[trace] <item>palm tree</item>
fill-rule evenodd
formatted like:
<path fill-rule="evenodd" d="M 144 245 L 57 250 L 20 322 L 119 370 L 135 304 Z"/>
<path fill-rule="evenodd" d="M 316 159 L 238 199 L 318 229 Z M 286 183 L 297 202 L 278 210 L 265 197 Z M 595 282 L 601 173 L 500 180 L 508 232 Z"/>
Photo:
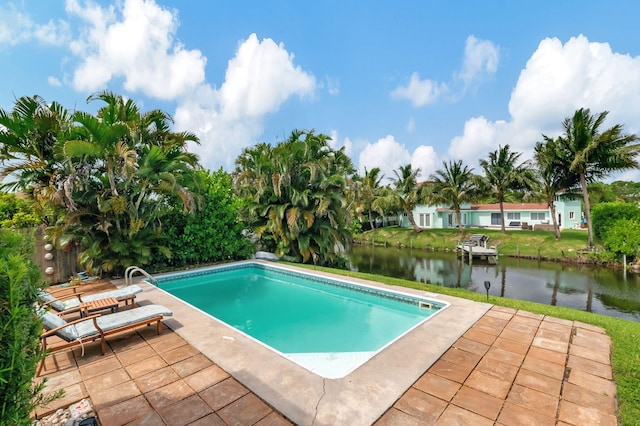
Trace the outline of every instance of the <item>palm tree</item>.
<path fill-rule="evenodd" d="M 381 172 L 380 168 L 376 167 L 372 168 L 369 172 L 365 167 L 364 177 L 362 181 L 361 198 L 364 205 L 363 208 L 367 211 L 370 228 L 375 230 L 375 225 L 373 221 L 372 211 L 374 210 L 374 204 L 379 195 L 380 183 L 384 176 Z"/>
<path fill-rule="evenodd" d="M 501 224 L 501 229 L 502 233 L 506 233 L 505 226 L 504 208 L 503 206 L 509 190 L 529 190 L 533 188 L 535 184 L 535 171 L 530 167 L 528 162 L 517 164 L 521 154 L 509 151 L 511 150 L 508 144 L 490 153 L 488 160 L 482 159 L 479 162 L 484 171 L 485 175 L 484 179 L 487 187 L 492 195 L 496 198 L 500 206 Z"/>
<path fill-rule="evenodd" d="M 139 132 L 142 119 L 139 109 L 131 100 L 127 100 L 110 92 L 106 91 L 100 94 L 89 96 L 87 102 L 95 100 L 101 100 L 106 103 L 98 110 L 96 115 L 79 111 L 74 114 L 74 121 L 79 124 L 75 140 L 68 141 L 65 145 L 65 152 L 68 156 L 81 159 L 106 172 L 109 185 L 108 193 L 104 195 L 107 200 L 120 197 L 118 186 L 124 181 L 131 179 L 135 171 L 137 161 L 136 144 L 143 136 Z"/>
<path fill-rule="evenodd" d="M 354 172 L 350 159 L 345 155 L 343 150 L 332 150 L 328 144 L 329 136 L 309 131 L 294 130 L 288 139 L 274 147 L 264 143 L 245 149 L 236 161 L 234 176 L 234 189 L 245 201 L 241 211 L 242 219 L 251 227 L 266 248 L 274 251 L 281 256 L 292 256 L 306 263 L 312 261 L 322 264 L 334 264 L 340 262 L 341 258 L 338 248 L 346 246 L 350 240 L 351 210 L 347 195 L 349 178 Z"/>
<path fill-rule="evenodd" d="M 396 178 L 390 178 L 394 188 L 394 196 L 400 208 L 407 216 L 412 226 L 417 234 L 423 230 L 416 224 L 413 212 L 414 207 L 422 201 L 422 191 L 417 182 L 417 177 L 421 170 L 412 168 L 411 164 L 406 164 L 393 171 Z"/>
<path fill-rule="evenodd" d="M 197 142 L 197 138 L 188 132 L 174 133 L 170 131 L 171 116 L 158 110 L 142 114 L 135 103 L 108 91 L 89 97 L 88 101 L 99 100 L 105 102 L 95 115 L 83 112 L 70 113 L 55 102 L 48 106 L 40 96 L 19 98 L 11 112 L 0 110 L 0 161 L 3 165 L 1 172 L 3 177 L 10 175 L 15 178 L 11 185 L 28 193 L 48 207 L 56 207 L 54 214 L 64 211 L 58 218 L 50 217 L 48 233 L 61 247 L 72 241 L 82 242 L 81 260 L 88 269 L 121 269 L 134 263 L 142 265 L 148 262 L 154 249 L 165 252 L 160 226 L 162 216 L 181 200 L 186 211 L 194 210 L 195 171 L 198 167 L 197 157 L 185 151 L 187 142 Z"/>
<path fill-rule="evenodd" d="M 563 123 L 564 133 L 560 138 L 562 155 L 570 161 L 570 171 L 578 176 L 585 206 L 585 214 L 588 232 L 588 244 L 590 248 L 594 246 L 588 189 L 588 183 L 605 177 L 612 172 L 638 168 L 636 157 L 639 152 L 640 146 L 632 143 L 638 140 L 637 134 L 624 134 L 622 125 L 617 124 L 601 132 L 600 128 L 608 115 L 608 111 L 592 115 L 588 108 L 581 108 L 576 111 L 572 117 L 567 117 Z"/>
<path fill-rule="evenodd" d="M 569 172 L 569 164 L 559 151 L 561 141 L 552 139 L 544 136 L 544 142 L 537 142 L 534 149 L 534 156 L 537 166 L 537 171 L 539 179 L 539 183 L 535 196 L 545 202 L 550 209 L 556 240 L 561 238 L 560 230 L 558 224 L 555 206 L 555 199 L 560 192 L 567 194 L 571 193 L 578 183 L 577 176 Z"/>
<path fill-rule="evenodd" d="M 429 178 L 433 182 L 432 187 L 433 192 L 431 196 L 433 204 L 441 204 L 448 205 L 450 209 L 454 210 L 458 226 L 461 234 L 465 231 L 464 230 L 461 219 L 461 207 L 463 203 L 471 202 L 475 199 L 478 192 L 478 179 L 473 173 L 474 170 L 463 164 L 461 160 L 456 161 L 443 162 L 444 169 L 439 169 Z"/>
<path fill-rule="evenodd" d="M 87 267 L 105 271 L 123 269 L 133 264 L 143 265 L 149 262 L 155 250 L 170 255 L 164 244 L 160 226 L 162 217 L 170 210 L 168 206 L 182 202 L 185 211 L 192 211 L 196 208 L 193 192 L 196 186 L 194 178 L 198 164 L 196 156 L 186 151 L 186 141 L 197 142 L 197 137 L 188 133 L 174 133 L 169 130 L 170 116 L 157 110 L 143 114 L 133 102 L 107 92 L 88 98 L 105 102 L 95 116 L 80 111 L 73 115 L 77 125 L 72 132 L 73 138 L 64 143 L 64 152 L 74 171 L 67 178 L 74 203 L 67 205 L 67 215 L 52 232 L 61 244 L 74 240 L 82 242 L 81 260 Z"/>
<path fill-rule="evenodd" d="M 2 167 L 0 180 L 12 175 L 2 187 L 14 190 L 20 190 L 31 195 L 39 207 L 41 203 L 60 201 L 63 185 L 61 177 L 68 173 L 68 165 L 64 162 L 61 147 L 68 135 L 72 122 L 70 113 L 58 103 L 54 102 L 48 105 L 42 97 L 36 95 L 32 97 L 22 97 L 16 100 L 12 111 L 0 110 L 0 160 Z"/>

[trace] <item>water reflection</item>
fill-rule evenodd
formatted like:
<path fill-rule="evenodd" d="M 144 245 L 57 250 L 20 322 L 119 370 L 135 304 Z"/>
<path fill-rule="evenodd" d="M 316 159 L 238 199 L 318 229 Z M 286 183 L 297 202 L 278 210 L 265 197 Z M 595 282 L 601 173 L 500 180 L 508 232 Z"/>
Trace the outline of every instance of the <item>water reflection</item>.
<path fill-rule="evenodd" d="M 640 321 L 640 277 L 632 274 L 626 275 L 621 271 L 575 265 L 531 261 L 501 257 L 497 265 L 463 262 L 453 253 L 430 252 L 422 250 L 418 250 L 365 246 L 354 246 L 349 254 L 352 269 L 360 271 L 446 286 L 464 288 L 485 294 L 484 281 L 492 283 L 488 294 L 514 299 L 525 300 L 577 309 L 636 321 Z"/>

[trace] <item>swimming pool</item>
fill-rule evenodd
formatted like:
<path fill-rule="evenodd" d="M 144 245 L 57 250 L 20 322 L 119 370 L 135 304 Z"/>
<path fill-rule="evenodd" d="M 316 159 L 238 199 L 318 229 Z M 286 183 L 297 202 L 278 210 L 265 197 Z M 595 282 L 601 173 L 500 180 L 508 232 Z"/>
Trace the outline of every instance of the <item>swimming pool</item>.
<path fill-rule="evenodd" d="M 291 270 L 277 266 L 249 262 L 157 277 L 160 288 L 239 331 L 318 375 L 327 378 L 342 378 L 402 336 L 448 306 L 447 302 L 430 300 L 399 292 L 388 291 L 359 284 Z"/>

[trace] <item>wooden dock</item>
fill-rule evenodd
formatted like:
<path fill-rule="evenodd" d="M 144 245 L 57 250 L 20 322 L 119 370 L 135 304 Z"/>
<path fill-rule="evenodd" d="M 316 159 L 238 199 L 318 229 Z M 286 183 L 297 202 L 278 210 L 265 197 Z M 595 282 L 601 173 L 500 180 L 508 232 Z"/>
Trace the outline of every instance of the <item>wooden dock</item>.
<path fill-rule="evenodd" d="M 465 254 L 469 255 L 470 252 L 473 257 L 496 256 L 498 255 L 496 248 L 489 248 L 473 246 L 463 245 L 462 248 Z"/>
<path fill-rule="evenodd" d="M 470 263 L 475 259 L 484 260 L 492 264 L 496 264 L 498 257 L 498 251 L 496 247 L 487 247 L 488 237 L 482 234 L 473 234 L 469 240 L 461 244 L 457 244 L 457 248 L 461 253 L 462 259 L 468 259 Z"/>

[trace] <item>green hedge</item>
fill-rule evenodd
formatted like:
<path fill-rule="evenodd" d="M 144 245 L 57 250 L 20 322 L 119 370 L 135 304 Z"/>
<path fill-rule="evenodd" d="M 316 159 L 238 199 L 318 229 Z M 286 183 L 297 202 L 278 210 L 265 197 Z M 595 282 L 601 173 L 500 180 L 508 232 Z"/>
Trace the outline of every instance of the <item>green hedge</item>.
<path fill-rule="evenodd" d="M 43 284 L 38 267 L 32 262 L 33 240 L 20 232 L 0 229 L 0 425 L 31 425 L 31 420 L 29 416 L 36 406 L 43 404 L 60 395 L 56 394 L 46 399 L 41 394 L 45 381 L 33 382 L 37 366 L 44 356 L 39 343 L 39 337 L 42 332 L 42 325 L 35 311 L 36 294 Z"/>

